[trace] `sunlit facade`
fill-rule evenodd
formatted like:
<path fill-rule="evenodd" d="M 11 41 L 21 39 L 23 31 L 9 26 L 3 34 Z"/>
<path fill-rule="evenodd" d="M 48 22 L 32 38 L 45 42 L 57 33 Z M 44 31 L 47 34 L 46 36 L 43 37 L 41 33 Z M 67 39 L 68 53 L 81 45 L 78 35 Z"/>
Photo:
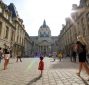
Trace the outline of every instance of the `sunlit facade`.
<path fill-rule="evenodd" d="M 19 18 L 18 14 L 13 3 L 12 3 L 9 5 L 8 6 L 1 1 L 0 2 L 0 47 L 4 48 L 2 49 L 6 48 L 10 49 L 12 56 L 12 57 L 16 57 L 20 52 L 22 56 L 23 54 L 25 42 L 24 37 L 25 39 L 25 29 L 24 31 L 25 28 L 23 24 L 23 20 Z"/>
<path fill-rule="evenodd" d="M 74 4 L 72 10 L 74 11 L 72 12 L 70 17 L 66 18 L 66 25 L 63 25 L 63 27 L 58 38 L 58 42 L 57 42 L 59 47 L 57 48 L 60 50 L 61 50 L 68 55 L 70 55 L 71 51 L 71 46 L 74 42 L 75 44 L 77 40 L 77 36 L 80 35 L 84 35 L 82 36 L 86 39 L 87 43 L 88 53 L 89 51 L 89 22 L 88 24 L 89 20 L 89 0 L 80 0 L 80 2 L 79 6 L 78 6 Z"/>

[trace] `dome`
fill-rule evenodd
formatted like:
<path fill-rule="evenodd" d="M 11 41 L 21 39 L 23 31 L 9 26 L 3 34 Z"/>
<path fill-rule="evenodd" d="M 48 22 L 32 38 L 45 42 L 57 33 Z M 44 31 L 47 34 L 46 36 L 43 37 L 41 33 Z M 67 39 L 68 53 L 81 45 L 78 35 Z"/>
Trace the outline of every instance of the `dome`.
<path fill-rule="evenodd" d="M 41 25 L 38 32 L 38 36 L 41 37 L 50 37 L 51 36 L 51 32 L 49 27 L 46 25 L 46 21 L 44 19 L 43 25 Z"/>

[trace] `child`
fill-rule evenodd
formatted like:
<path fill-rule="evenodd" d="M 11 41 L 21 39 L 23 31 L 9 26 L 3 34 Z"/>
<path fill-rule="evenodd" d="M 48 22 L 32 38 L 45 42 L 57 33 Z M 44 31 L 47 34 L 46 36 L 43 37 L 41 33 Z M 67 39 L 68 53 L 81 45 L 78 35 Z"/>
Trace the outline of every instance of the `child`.
<path fill-rule="evenodd" d="M 40 57 L 40 60 L 38 70 L 42 71 L 41 72 L 41 76 L 42 75 L 44 68 L 44 66 L 43 57 Z"/>

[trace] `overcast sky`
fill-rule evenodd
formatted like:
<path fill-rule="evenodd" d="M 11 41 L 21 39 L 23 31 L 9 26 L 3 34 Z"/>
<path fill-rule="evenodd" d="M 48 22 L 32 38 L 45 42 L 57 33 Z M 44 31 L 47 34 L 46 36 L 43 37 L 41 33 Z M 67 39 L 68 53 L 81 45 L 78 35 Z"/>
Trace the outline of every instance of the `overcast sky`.
<path fill-rule="evenodd" d="M 38 31 L 40 27 L 43 23 L 44 19 L 46 20 L 46 24 L 50 27 L 51 33 L 52 36 L 56 36 L 59 35 L 60 31 L 62 28 L 62 24 L 66 23 L 65 22 L 65 17 L 68 17 L 70 14 L 72 6 L 72 4 L 79 4 L 79 1 L 81 0 L 3 0 L 3 2 L 5 2 L 8 6 L 10 3 L 14 3 L 15 6 L 21 19 L 23 19 L 26 31 L 27 31 L 30 36 L 36 36 L 38 35 Z"/>

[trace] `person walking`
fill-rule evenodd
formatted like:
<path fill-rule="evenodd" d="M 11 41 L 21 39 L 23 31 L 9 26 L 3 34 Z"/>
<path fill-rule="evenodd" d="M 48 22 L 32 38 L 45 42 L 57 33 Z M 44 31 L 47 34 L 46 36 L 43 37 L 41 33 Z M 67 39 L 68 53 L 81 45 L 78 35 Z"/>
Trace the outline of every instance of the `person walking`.
<path fill-rule="evenodd" d="M 77 55 L 75 46 L 77 45 L 75 44 L 72 45 L 71 53 L 71 57 L 74 59 L 71 61 L 76 62 L 76 57 Z"/>
<path fill-rule="evenodd" d="M 40 58 L 39 67 L 38 65 L 38 70 L 42 71 L 41 72 L 41 76 L 42 76 L 44 68 L 44 63 L 42 55 Z"/>
<path fill-rule="evenodd" d="M 84 39 L 81 35 L 80 37 L 79 35 L 78 40 L 76 44 L 76 47 L 79 59 L 79 70 L 77 74 L 79 77 L 81 72 L 81 71 L 83 67 L 83 65 L 85 69 L 88 75 L 89 75 L 89 69 L 86 63 L 85 64 L 86 58 L 86 54 L 87 50 L 86 49 L 86 45 L 84 41 Z"/>
<path fill-rule="evenodd" d="M 16 62 L 18 62 L 19 59 L 21 63 L 22 62 L 21 57 L 21 52 L 19 52 L 17 56 L 17 58 Z"/>
<path fill-rule="evenodd" d="M 6 49 L 4 49 L 4 70 L 6 70 L 9 62 L 10 54 L 8 50 Z"/>
<path fill-rule="evenodd" d="M 63 57 L 61 52 L 59 52 L 58 54 L 58 58 L 60 59 L 61 62 L 62 57 Z"/>
<path fill-rule="evenodd" d="M 1 64 L 2 57 L 3 51 L 2 53 L 2 48 L 0 46 L 0 62 Z"/>
<path fill-rule="evenodd" d="M 53 57 L 53 61 L 55 61 L 57 56 L 57 52 L 53 52 L 52 57 Z"/>
<path fill-rule="evenodd" d="M 76 62 L 76 52 L 74 50 L 72 53 L 73 58 L 73 62 Z"/>

